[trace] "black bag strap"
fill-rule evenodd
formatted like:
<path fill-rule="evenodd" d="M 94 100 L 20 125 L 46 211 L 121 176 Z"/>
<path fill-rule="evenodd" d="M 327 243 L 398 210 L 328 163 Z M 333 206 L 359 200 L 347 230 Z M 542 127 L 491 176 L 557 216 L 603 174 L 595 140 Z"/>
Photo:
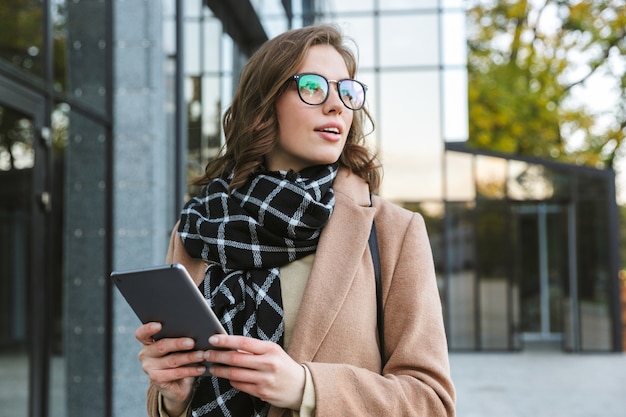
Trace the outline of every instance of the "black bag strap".
<path fill-rule="evenodd" d="M 377 312 L 377 322 L 378 336 L 380 347 L 381 362 L 384 366 L 385 360 L 384 326 L 384 313 L 382 299 L 382 277 L 380 259 L 378 243 L 375 224 L 373 220 L 369 238 L 369 245 L 374 267 L 376 290 Z"/>

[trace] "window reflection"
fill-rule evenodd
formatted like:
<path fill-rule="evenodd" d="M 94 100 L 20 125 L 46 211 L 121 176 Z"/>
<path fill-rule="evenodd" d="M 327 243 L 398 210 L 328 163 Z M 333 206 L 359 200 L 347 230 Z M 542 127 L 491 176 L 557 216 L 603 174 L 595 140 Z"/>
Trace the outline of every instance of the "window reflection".
<path fill-rule="evenodd" d="M 554 193 L 554 188 L 552 183 L 547 175 L 544 166 L 515 161 L 509 162 L 509 174 L 507 184 L 507 191 L 510 198 L 518 200 L 539 200 L 548 199 L 552 197 Z"/>
<path fill-rule="evenodd" d="M 381 139 L 382 149 L 381 155 L 385 168 L 385 177 L 381 193 L 388 198 L 401 201 L 415 201 L 442 198 L 442 173 L 443 149 L 440 132 L 440 113 L 438 104 L 417 99 L 422 96 L 439 97 L 439 78 L 437 72 L 383 72 L 380 77 L 379 93 L 381 109 L 394 109 L 390 111 L 382 111 L 377 122 L 377 129 Z"/>
<path fill-rule="evenodd" d="M 506 171 L 507 163 L 505 159 L 483 156 L 476 156 L 476 188 L 479 198 L 498 199 L 505 198 Z"/>
<path fill-rule="evenodd" d="M 22 70 L 40 77 L 43 71 L 44 15 L 43 2 L 3 1 L 0 5 L 0 59 Z"/>
<path fill-rule="evenodd" d="M 470 201 L 475 199 L 475 186 L 472 174 L 473 155 L 453 152 L 447 152 L 445 156 L 446 160 L 445 166 L 446 168 L 446 199 L 449 201 Z"/>
<path fill-rule="evenodd" d="M 8 171 L 28 169 L 34 167 L 33 130 L 33 125 L 32 120 L 21 113 L 14 110 L 8 107 L 0 106 L 0 171 Z"/>

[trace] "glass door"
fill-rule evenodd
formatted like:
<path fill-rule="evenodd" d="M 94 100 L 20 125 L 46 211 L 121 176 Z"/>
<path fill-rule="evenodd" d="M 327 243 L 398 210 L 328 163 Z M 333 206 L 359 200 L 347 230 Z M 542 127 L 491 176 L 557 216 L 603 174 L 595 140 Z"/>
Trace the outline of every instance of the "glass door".
<path fill-rule="evenodd" d="M 526 347 L 536 344 L 541 346 L 560 345 L 563 337 L 563 319 L 564 291 L 568 273 L 568 235 L 567 212 L 562 206 L 543 203 L 533 203 L 516 206 L 516 225 L 517 235 L 515 259 L 515 278 L 519 300 L 519 311 L 517 327 L 523 343 Z"/>
<path fill-rule="evenodd" d="M 23 89 L 0 79 L 0 370 L 0 403 L 3 415 L 20 416 L 41 416 L 46 412 L 48 383 L 46 305 L 46 285 L 44 272 L 46 268 L 47 213 L 50 207 L 50 196 L 46 189 L 47 163 L 44 137 L 48 131 L 42 129 L 44 117 L 44 102 L 42 98 Z"/>

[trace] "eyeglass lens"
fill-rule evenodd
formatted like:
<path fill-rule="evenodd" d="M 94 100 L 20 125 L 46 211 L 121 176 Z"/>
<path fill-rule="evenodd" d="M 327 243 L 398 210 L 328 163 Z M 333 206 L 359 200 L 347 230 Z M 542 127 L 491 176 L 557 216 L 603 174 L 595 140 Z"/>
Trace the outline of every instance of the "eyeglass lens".
<path fill-rule="evenodd" d="M 323 103 L 327 99 L 329 92 L 329 81 L 321 75 L 315 74 L 302 74 L 297 77 L 298 87 L 298 91 L 301 99 L 307 104 L 316 105 Z M 340 98 L 346 107 L 357 110 L 363 107 L 365 99 L 365 88 L 362 84 L 355 80 L 345 79 L 336 82 Z"/>

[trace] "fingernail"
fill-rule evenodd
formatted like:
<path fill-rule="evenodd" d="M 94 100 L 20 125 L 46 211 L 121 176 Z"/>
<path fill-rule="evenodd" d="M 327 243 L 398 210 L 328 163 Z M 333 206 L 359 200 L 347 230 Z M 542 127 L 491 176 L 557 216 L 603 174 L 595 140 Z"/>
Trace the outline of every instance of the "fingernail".
<path fill-rule="evenodd" d="M 219 338 L 216 336 L 211 336 L 209 339 L 209 343 L 213 345 L 215 345 L 219 342 Z"/>
<path fill-rule="evenodd" d="M 193 340 L 189 339 L 185 339 L 183 342 L 183 346 L 186 347 L 192 347 L 194 344 Z"/>

